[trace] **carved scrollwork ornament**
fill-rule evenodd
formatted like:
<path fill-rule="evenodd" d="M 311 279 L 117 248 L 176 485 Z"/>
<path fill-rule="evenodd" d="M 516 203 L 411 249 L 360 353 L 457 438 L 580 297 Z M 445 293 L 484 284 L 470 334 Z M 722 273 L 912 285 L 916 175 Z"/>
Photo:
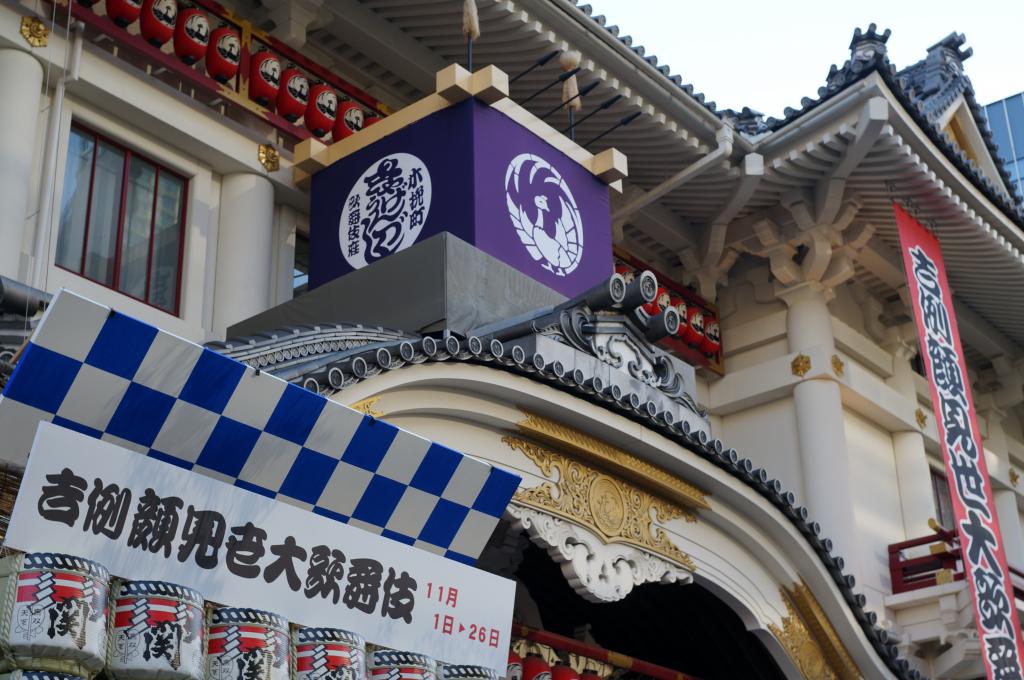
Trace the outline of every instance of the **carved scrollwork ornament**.
<path fill-rule="evenodd" d="M 692 581 L 691 570 L 630 545 L 615 543 L 604 543 L 600 537 L 585 528 L 557 516 L 513 502 L 506 511 L 514 528 L 526 532 L 532 541 L 541 545 L 558 564 L 571 587 L 582 597 L 593 602 L 613 602 L 625 598 L 635 586 L 647 583 L 688 583 Z"/>

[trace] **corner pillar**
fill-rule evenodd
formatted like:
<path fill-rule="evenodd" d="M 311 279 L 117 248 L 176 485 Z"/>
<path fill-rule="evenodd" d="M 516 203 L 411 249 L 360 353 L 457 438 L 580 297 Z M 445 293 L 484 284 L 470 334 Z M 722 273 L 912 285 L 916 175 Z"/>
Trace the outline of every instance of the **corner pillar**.
<path fill-rule="evenodd" d="M 929 526 L 929 520 L 935 516 L 935 505 L 931 482 L 931 472 L 926 453 L 924 438 L 920 430 L 905 430 L 892 433 L 895 462 L 903 523 L 906 540 L 934 533 Z M 917 352 L 916 344 L 909 341 L 900 341 L 887 348 L 893 353 L 893 375 L 886 382 L 905 399 L 909 408 L 918 409 L 918 403 L 913 371 L 910 362 Z"/>
<path fill-rule="evenodd" d="M 793 393 L 807 504 L 813 518 L 821 524 L 824 536 L 832 540 L 836 552 L 844 556 L 855 572 L 859 571 L 858 559 L 859 551 L 854 514 L 854 505 L 842 402 L 838 383 L 822 375 L 816 376 L 813 372 L 795 386 Z M 827 296 L 830 290 L 815 282 L 806 282 L 778 292 L 787 305 L 787 333 L 790 352 L 816 353 L 820 356 L 822 346 L 829 355 L 834 351 L 834 340 Z"/>
<path fill-rule="evenodd" d="M 29 188 L 36 141 L 36 128 L 39 115 L 43 70 L 39 62 L 27 52 L 14 49 L 0 49 L 0 83 L 4 83 L 5 95 L 0 103 L 0 206 L 0 274 L 19 280 L 23 278 L 20 270 L 23 238 L 28 208 Z"/>
<path fill-rule="evenodd" d="M 222 336 L 227 327 L 265 310 L 270 306 L 271 284 L 273 277 L 274 209 L 274 191 L 271 182 L 263 176 L 247 173 L 224 175 L 222 179 L 214 312 L 214 332 Z"/>

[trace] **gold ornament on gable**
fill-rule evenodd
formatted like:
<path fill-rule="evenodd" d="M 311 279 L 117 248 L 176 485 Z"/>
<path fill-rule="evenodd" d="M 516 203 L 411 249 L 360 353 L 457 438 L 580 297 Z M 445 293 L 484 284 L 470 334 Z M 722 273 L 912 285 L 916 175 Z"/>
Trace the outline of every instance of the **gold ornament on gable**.
<path fill-rule="evenodd" d="M 696 569 L 692 559 L 672 543 L 663 527 L 665 523 L 681 518 L 688 522 L 696 522 L 696 514 L 674 503 L 657 497 L 635 485 L 612 477 L 586 464 L 532 442 L 513 436 L 505 436 L 501 440 L 511 448 L 521 452 L 536 465 L 548 480 L 535 487 L 517 490 L 513 500 L 576 523 L 594 532 L 606 543 L 624 543 L 664 557 L 692 571 Z"/>

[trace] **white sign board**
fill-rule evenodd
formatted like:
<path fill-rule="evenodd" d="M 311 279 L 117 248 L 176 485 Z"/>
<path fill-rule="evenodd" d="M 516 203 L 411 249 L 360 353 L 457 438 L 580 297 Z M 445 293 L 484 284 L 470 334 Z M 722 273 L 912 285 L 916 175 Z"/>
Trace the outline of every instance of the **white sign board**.
<path fill-rule="evenodd" d="M 454 663 L 481 665 L 505 673 L 515 590 L 514 582 L 433 554 L 176 467 L 48 423 L 40 423 L 7 534 L 6 545 L 28 552 L 64 552 L 99 562 L 116 575 L 129 579 L 166 581 L 195 588 L 209 600 L 225 605 L 269 610 L 301 625 L 343 628 L 363 635 L 368 641 Z"/>

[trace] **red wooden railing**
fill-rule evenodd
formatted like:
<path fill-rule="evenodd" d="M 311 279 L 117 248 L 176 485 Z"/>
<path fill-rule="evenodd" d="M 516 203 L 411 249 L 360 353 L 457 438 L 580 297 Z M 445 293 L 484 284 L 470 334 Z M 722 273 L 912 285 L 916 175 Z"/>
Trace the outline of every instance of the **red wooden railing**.
<path fill-rule="evenodd" d="M 895 594 L 911 591 L 947 582 L 964 580 L 965 576 L 962 565 L 961 554 L 958 537 L 955 531 L 944 529 L 936 524 L 932 526 L 934 534 L 890 545 L 888 549 L 892 591 Z M 1008 564 L 1015 599 L 1024 602 L 1024 571 Z M 930 554 L 909 558 L 904 555 L 904 551 L 929 545 Z"/>
<path fill-rule="evenodd" d="M 170 42 L 161 49 L 150 44 L 137 33 L 138 22 L 125 29 L 117 25 L 102 12 L 103 3 L 90 8 L 69 0 L 53 0 L 57 22 L 63 22 L 68 14 L 88 26 L 95 43 L 98 33 L 109 38 L 111 52 L 121 59 L 145 70 L 152 76 L 179 87 L 194 98 L 214 107 L 223 106 L 237 116 L 256 116 L 281 132 L 281 143 L 288 147 L 311 136 L 310 132 L 300 125 L 291 123 L 271 109 L 260 105 L 250 99 L 248 87 L 250 56 L 264 46 L 278 55 L 283 63 L 291 61 L 315 79 L 323 80 L 337 91 L 340 99 L 348 98 L 363 107 L 371 114 L 388 114 L 390 110 L 372 96 L 231 12 L 213 0 L 192 0 L 207 12 L 214 28 L 219 21 L 232 26 L 240 33 L 241 57 L 238 75 L 230 82 L 221 84 L 206 74 L 203 60 L 194 65 L 186 65 L 174 55 Z"/>
<path fill-rule="evenodd" d="M 892 592 L 896 594 L 928 587 L 947 582 L 963 580 L 965 576 L 960 562 L 961 553 L 956 532 L 936 526 L 934 534 L 892 544 L 888 548 Z M 916 557 L 907 557 L 904 553 L 909 550 L 929 545 L 929 554 Z"/>
<path fill-rule="evenodd" d="M 700 680 L 697 677 L 656 664 L 644 661 L 622 654 L 584 643 L 572 638 L 541 630 L 534 629 L 521 624 L 513 623 L 512 630 L 513 635 L 551 648 L 557 651 L 563 651 L 621 668 L 626 669 L 661 680 Z"/>

